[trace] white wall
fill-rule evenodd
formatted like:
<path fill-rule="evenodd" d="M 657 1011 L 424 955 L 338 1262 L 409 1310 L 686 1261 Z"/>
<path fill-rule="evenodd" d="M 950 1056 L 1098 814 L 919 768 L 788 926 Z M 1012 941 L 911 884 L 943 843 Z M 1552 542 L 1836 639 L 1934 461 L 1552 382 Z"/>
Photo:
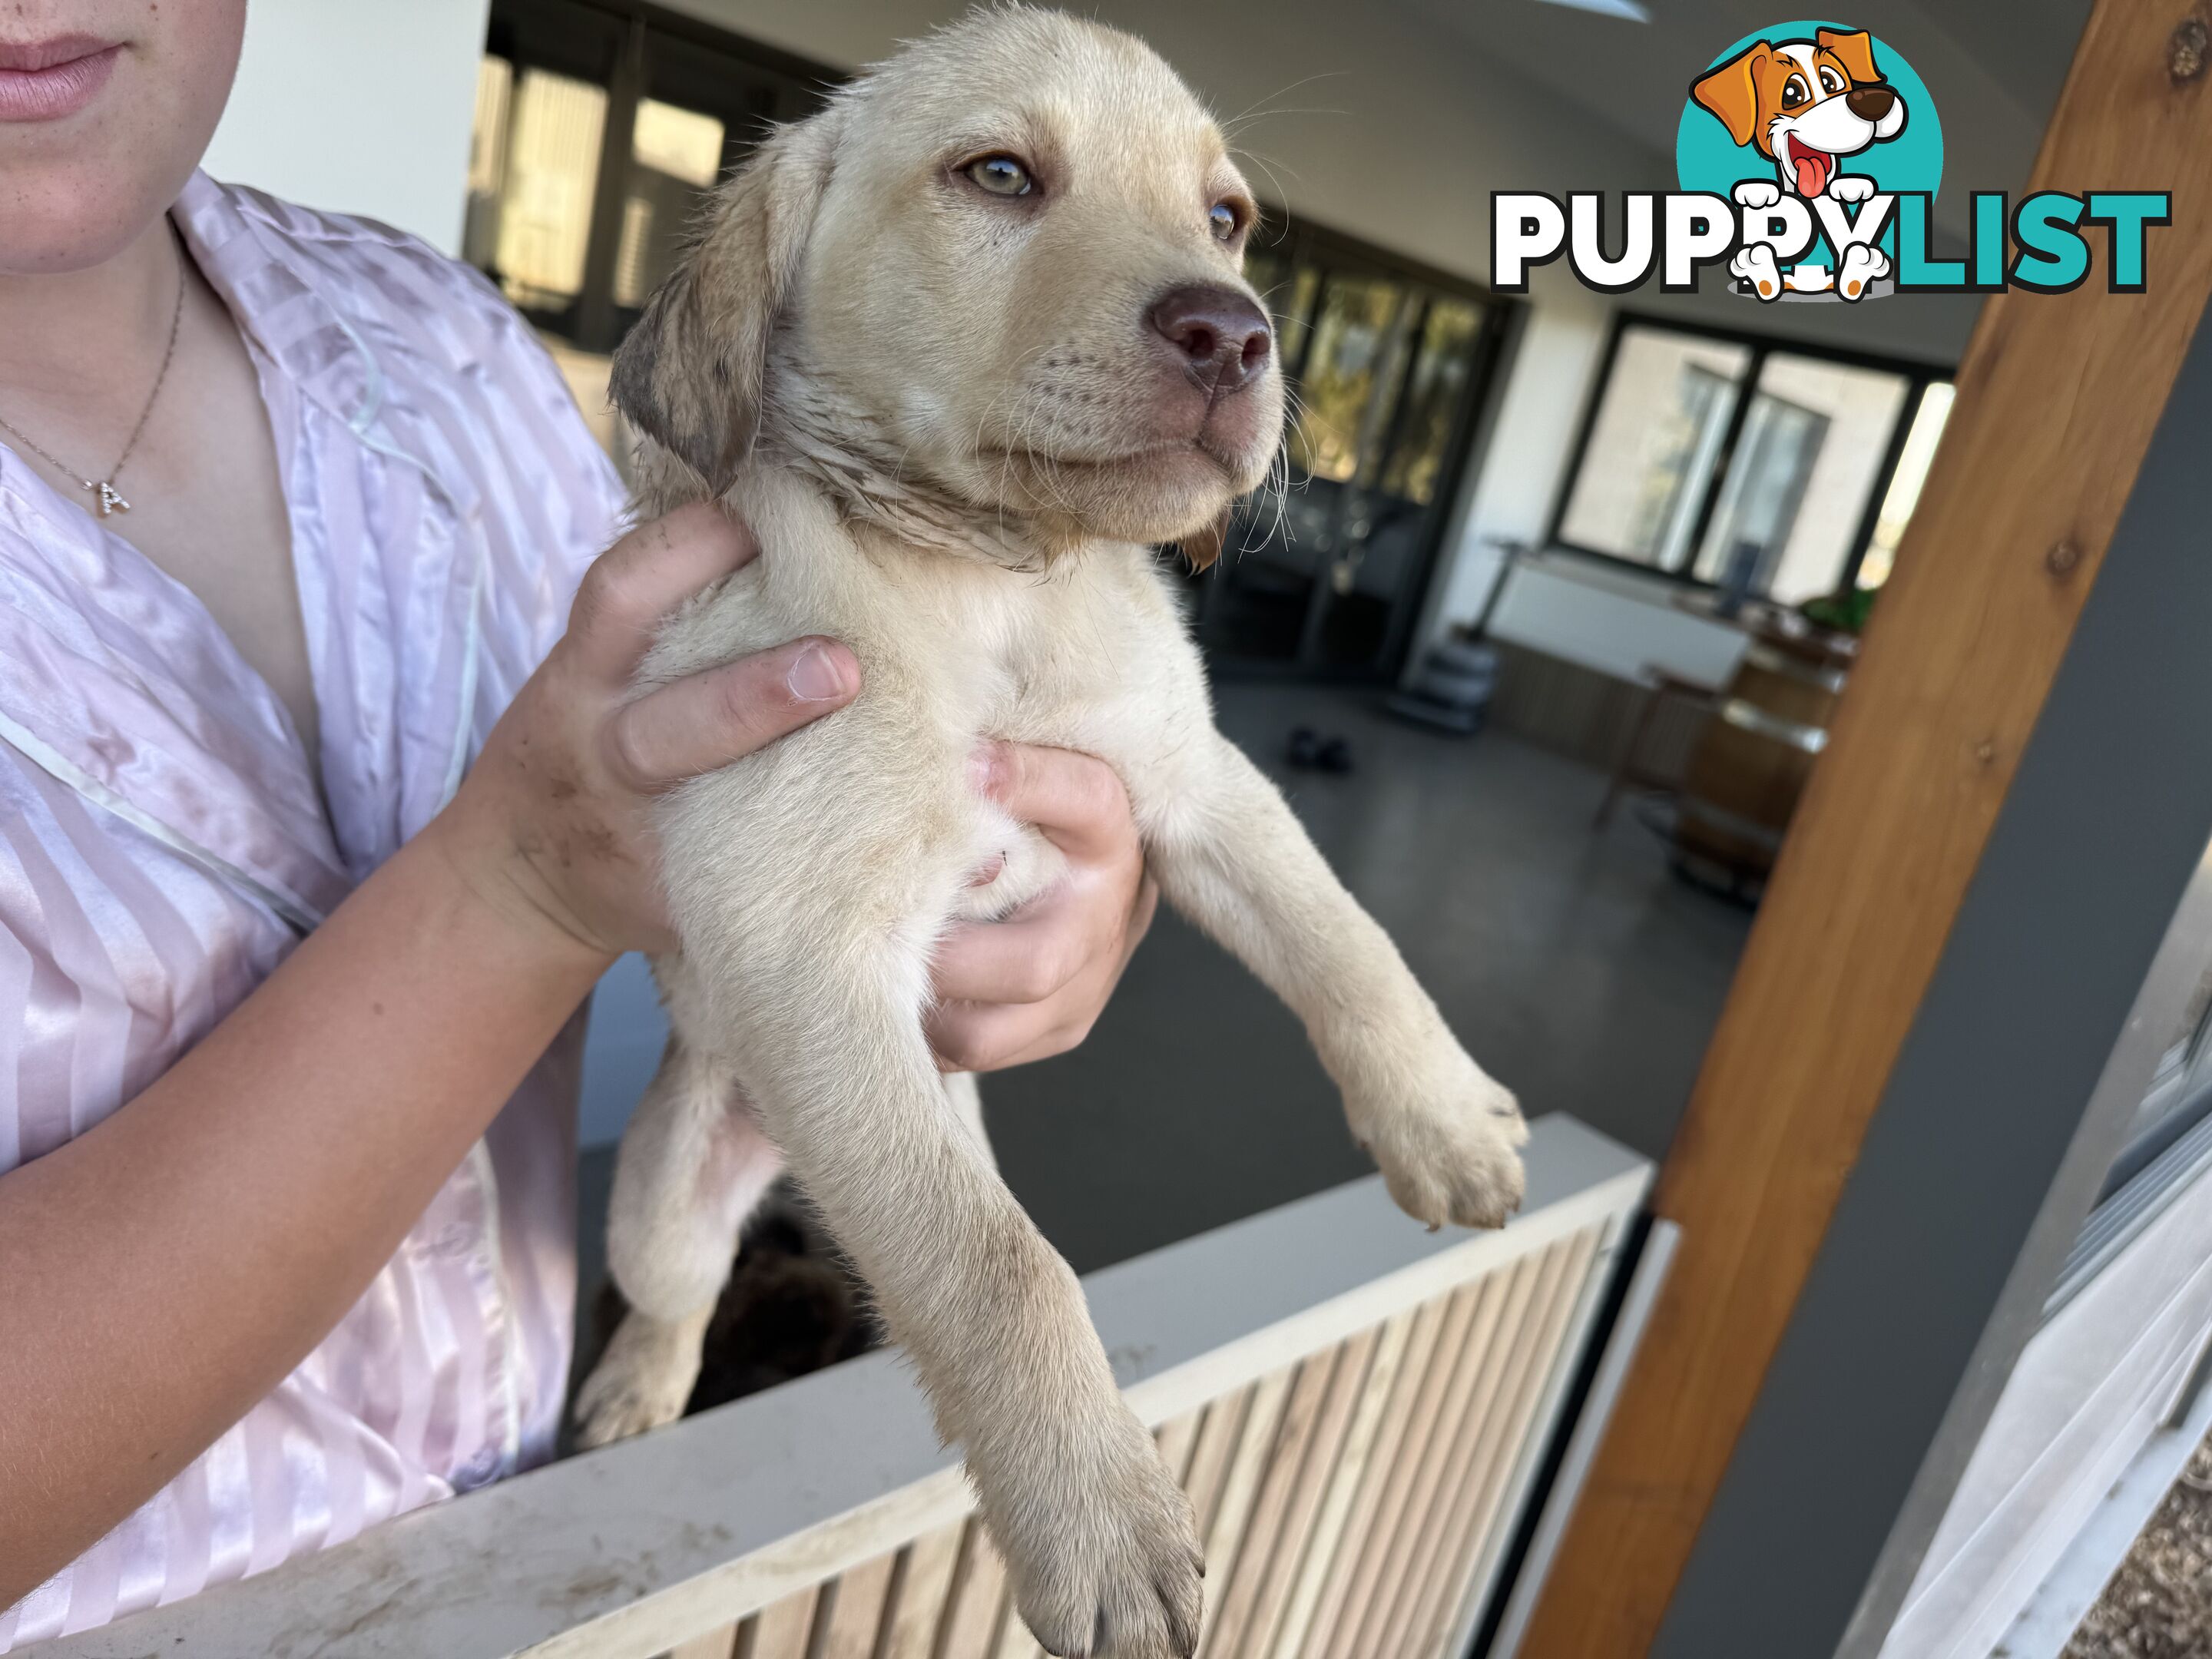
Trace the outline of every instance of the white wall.
<path fill-rule="evenodd" d="M 217 179 L 252 185 L 306 205 L 364 215 L 424 237 L 449 253 L 459 249 L 477 69 L 485 36 L 489 0 L 251 0 L 242 61 L 229 104 L 204 163 Z"/>
<path fill-rule="evenodd" d="M 1514 352 L 1484 455 L 1449 534 L 1449 550 L 1440 562 L 1418 639 L 1430 641 L 1451 623 L 1471 621 L 1480 613 L 1502 565 L 1501 541 L 1537 545 L 1545 536 L 1564 457 L 1571 447 L 1585 396 L 1601 354 L 1611 305 L 1601 297 L 1568 285 L 1532 307 Z"/>
<path fill-rule="evenodd" d="M 1615 678 L 1635 680 L 1654 667 L 1711 685 L 1726 683 L 1748 645 L 1748 637 L 1740 628 L 1684 609 L 1674 602 L 1682 591 L 1664 579 L 1597 564 L 1567 554 L 1536 556 L 1518 568 L 1492 617 L 1492 631 L 1500 639 L 1541 651 Z"/>

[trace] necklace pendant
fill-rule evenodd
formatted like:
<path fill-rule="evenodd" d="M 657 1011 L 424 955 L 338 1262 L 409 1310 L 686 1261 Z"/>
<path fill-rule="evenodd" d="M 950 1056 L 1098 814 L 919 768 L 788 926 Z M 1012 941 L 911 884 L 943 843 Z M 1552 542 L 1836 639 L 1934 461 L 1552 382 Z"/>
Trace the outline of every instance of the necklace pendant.
<path fill-rule="evenodd" d="M 131 510 L 131 504 L 107 480 L 87 481 L 84 487 L 96 494 L 96 510 L 99 517 L 105 519 L 117 513 L 126 513 Z"/>

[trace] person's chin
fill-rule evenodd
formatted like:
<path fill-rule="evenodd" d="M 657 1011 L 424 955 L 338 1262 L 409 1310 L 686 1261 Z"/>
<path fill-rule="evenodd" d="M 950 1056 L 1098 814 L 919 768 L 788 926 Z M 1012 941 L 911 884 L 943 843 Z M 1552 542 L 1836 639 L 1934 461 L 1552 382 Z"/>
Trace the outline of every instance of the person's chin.
<path fill-rule="evenodd" d="M 115 258 L 147 231 L 173 201 L 191 173 L 191 166 L 164 165 L 156 175 L 142 162 L 84 153 L 15 162 L 10 155 L 11 142 L 22 130 L 0 126 L 0 176 L 8 179 L 9 189 L 0 192 L 0 275 L 56 275 L 89 270 Z"/>

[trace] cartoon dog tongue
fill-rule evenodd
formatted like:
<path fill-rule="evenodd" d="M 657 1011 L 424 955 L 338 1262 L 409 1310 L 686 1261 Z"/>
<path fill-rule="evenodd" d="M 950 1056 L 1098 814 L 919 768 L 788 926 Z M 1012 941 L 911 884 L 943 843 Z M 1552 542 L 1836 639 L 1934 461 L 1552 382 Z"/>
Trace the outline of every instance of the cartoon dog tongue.
<path fill-rule="evenodd" d="M 1787 136 L 1790 164 L 1794 173 L 1799 194 L 1808 198 L 1820 194 L 1834 168 L 1835 161 L 1832 155 L 1806 145 L 1793 134 Z"/>

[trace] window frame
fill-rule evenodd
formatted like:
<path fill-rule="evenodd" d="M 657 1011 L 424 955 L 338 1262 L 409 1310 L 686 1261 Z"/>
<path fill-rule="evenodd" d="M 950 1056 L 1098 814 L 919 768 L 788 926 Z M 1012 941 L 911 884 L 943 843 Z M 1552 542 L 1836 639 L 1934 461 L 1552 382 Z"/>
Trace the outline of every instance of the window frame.
<path fill-rule="evenodd" d="M 517 306 L 530 324 L 588 353 L 611 353 L 640 313 L 617 303 L 616 273 L 637 106 L 655 94 L 656 70 L 680 81 L 711 56 L 749 70 L 750 110 L 725 135 L 725 165 L 757 142 L 769 125 L 805 116 L 849 76 L 825 65 L 782 52 L 646 0 L 492 0 L 483 52 L 507 58 L 516 70 L 544 69 L 601 87 L 606 96 L 581 286 L 574 301 L 562 311 Z M 658 65 L 652 58 L 656 39 L 672 52 Z"/>
<path fill-rule="evenodd" d="M 1778 353 L 1903 377 L 1907 386 L 1838 580 L 1844 589 L 1855 585 L 1926 389 L 1931 383 L 1956 381 L 1956 368 L 1921 360 L 1867 352 L 1623 308 L 1613 312 L 1595 376 L 1580 411 L 1568 460 L 1555 491 L 1547 520 L 1545 545 L 1583 558 L 1662 580 L 1694 592 L 1719 592 L 1721 586 L 1693 574 L 1698 556 L 1720 504 L 1766 360 Z M 1582 544 L 1565 537 L 1561 530 L 1618 362 L 1624 335 L 1632 326 L 1741 347 L 1750 354 L 1710 475 L 1704 482 L 1685 544 L 1692 551 L 1682 569 L 1668 569 Z"/>

